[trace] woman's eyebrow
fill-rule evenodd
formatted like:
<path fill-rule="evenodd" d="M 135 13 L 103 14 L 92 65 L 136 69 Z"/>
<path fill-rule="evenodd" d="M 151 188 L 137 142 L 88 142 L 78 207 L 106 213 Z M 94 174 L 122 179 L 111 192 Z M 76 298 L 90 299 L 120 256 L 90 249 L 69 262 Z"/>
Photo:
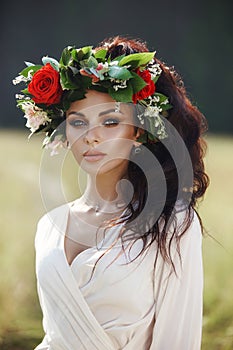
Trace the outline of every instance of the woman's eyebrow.
<path fill-rule="evenodd" d="M 115 114 L 116 110 L 114 109 L 110 109 L 99 113 L 99 117 L 104 115 L 110 113 L 114 112 Z M 117 111 L 118 114 L 119 113 L 123 114 L 121 111 Z"/>
<path fill-rule="evenodd" d="M 85 117 L 85 115 L 83 113 L 75 111 L 71 111 L 67 114 L 69 115 L 67 116 L 74 115 L 81 117 Z M 115 108 L 111 109 L 100 112 L 98 116 L 100 117 L 106 114 L 114 112 L 115 114 L 116 110 L 114 109 Z M 124 114 L 120 111 L 117 112 L 119 113 Z"/>
<path fill-rule="evenodd" d="M 72 114 L 76 115 L 77 116 L 84 117 L 86 116 L 82 113 L 75 111 L 70 111 L 68 114 L 68 116 Z"/>

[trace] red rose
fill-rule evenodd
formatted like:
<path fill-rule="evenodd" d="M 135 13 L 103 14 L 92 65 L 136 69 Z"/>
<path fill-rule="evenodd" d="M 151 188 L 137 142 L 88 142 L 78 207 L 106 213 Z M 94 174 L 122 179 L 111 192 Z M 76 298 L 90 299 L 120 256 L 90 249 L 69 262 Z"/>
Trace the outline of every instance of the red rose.
<path fill-rule="evenodd" d="M 61 99 L 62 93 L 62 88 L 60 84 L 60 77 L 59 72 L 54 69 L 48 62 L 47 64 L 37 71 L 34 74 L 31 81 L 28 86 L 28 90 L 33 97 L 31 98 L 35 103 L 40 104 L 50 105 L 59 103 Z"/>
<path fill-rule="evenodd" d="M 142 100 L 154 94 L 155 90 L 155 85 L 152 79 L 151 80 L 151 75 L 149 71 L 148 70 L 140 71 L 139 67 L 136 71 L 137 74 L 145 81 L 147 85 L 139 91 L 137 93 L 133 94 L 132 99 L 134 103 L 135 104 L 136 104 L 138 100 Z"/>

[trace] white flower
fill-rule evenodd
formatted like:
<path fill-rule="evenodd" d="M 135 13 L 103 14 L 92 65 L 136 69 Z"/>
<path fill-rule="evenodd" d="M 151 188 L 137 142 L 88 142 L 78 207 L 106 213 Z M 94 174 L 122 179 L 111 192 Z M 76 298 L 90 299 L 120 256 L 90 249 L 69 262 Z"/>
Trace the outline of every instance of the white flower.
<path fill-rule="evenodd" d="M 164 100 L 162 103 L 161 101 L 161 105 L 165 105 L 169 103 L 168 99 Z"/>
<path fill-rule="evenodd" d="M 29 79 L 21 75 L 20 75 L 18 76 L 12 81 L 14 85 L 16 85 L 22 82 L 27 82 L 28 80 Z"/>
<path fill-rule="evenodd" d="M 152 119 L 154 122 L 154 126 L 156 129 L 156 137 L 159 139 L 163 139 L 167 137 L 168 136 L 166 130 L 165 125 L 160 115 L 160 113 L 162 110 L 163 109 L 157 106 L 149 106 L 145 109 L 144 114 L 145 117 L 154 118 Z M 137 116 L 142 124 L 142 118 L 143 114 L 139 115 Z"/>
<path fill-rule="evenodd" d="M 137 115 L 137 116 L 141 124 L 144 125 L 144 121 L 143 116 L 144 118 L 144 113 L 140 114 Z"/>
<path fill-rule="evenodd" d="M 116 60 L 115 61 L 111 61 L 109 65 L 112 66 L 117 66 L 119 62 Z"/>
<path fill-rule="evenodd" d="M 119 80 L 111 79 L 111 81 L 115 81 L 117 83 L 113 85 L 113 89 L 116 91 L 118 91 L 118 89 L 123 89 L 127 87 L 127 81 L 125 80 L 123 81 Z"/>
<path fill-rule="evenodd" d="M 154 64 L 150 65 L 149 65 L 148 69 L 151 74 L 152 81 L 156 76 L 159 76 L 161 74 L 162 70 L 159 64 L 152 63 Z"/>
<path fill-rule="evenodd" d="M 163 110 L 157 106 L 148 106 L 145 110 L 144 115 L 150 117 L 154 117 L 159 115 L 159 113 Z"/>
<path fill-rule="evenodd" d="M 25 98 L 30 99 L 30 98 L 25 96 L 21 94 L 15 94 L 15 98 L 18 99 L 22 99 L 20 100 L 25 99 L 27 99 Z"/>
<path fill-rule="evenodd" d="M 26 77 L 22 75 L 17 76 L 13 81 L 12 81 L 14 85 L 16 85 L 22 82 L 26 82 L 32 79 L 32 74 L 30 74 L 34 71 L 33 70 L 29 70 L 27 77 Z"/>
<path fill-rule="evenodd" d="M 159 139 L 163 139 L 168 137 L 168 135 L 166 131 L 165 125 L 163 121 L 159 115 L 157 117 L 156 115 L 155 122 L 155 126 L 157 129 L 157 136 Z"/>
<path fill-rule="evenodd" d="M 20 106 L 25 113 L 24 117 L 27 119 L 26 126 L 27 127 L 30 129 L 31 133 L 34 133 L 41 125 L 45 125 L 46 123 L 51 121 L 51 119 L 49 118 L 47 113 L 35 105 L 33 102 L 29 101 L 27 102 L 22 102 Z"/>
<path fill-rule="evenodd" d="M 49 154 L 52 156 L 60 154 L 58 150 L 62 148 L 67 148 L 67 146 L 66 142 L 62 141 L 62 135 L 56 135 L 53 141 L 45 144 L 45 148 L 50 149 L 51 149 L 51 153 Z"/>
<path fill-rule="evenodd" d="M 149 101 L 149 106 L 157 105 L 158 102 L 160 102 L 160 97 L 158 96 L 150 96 L 148 97 Z"/>

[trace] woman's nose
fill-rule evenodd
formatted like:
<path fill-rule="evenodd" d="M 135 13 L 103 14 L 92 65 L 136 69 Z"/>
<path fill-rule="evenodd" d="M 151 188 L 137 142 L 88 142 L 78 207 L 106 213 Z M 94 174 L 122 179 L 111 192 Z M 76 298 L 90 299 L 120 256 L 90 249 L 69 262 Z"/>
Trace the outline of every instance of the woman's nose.
<path fill-rule="evenodd" d="M 99 143 L 100 141 L 99 127 L 95 126 L 97 127 L 92 127 L 88 129 L 85 133 L 83 138 L 85 143 L 89 145 L 96 143 Z"/>

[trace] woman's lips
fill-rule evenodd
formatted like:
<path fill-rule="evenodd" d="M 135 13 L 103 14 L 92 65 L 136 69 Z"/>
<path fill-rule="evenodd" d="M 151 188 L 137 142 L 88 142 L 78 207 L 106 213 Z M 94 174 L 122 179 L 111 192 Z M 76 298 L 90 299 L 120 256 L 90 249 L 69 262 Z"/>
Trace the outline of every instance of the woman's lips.
<path fill-rule="evenodd" d="M 93 151 L 88 151 L 83 154 L 84 159 L 89 162 L 95 162 L 100 160 L 104 158 L 106 154 L 102 153 L 103 152 Z"/>

